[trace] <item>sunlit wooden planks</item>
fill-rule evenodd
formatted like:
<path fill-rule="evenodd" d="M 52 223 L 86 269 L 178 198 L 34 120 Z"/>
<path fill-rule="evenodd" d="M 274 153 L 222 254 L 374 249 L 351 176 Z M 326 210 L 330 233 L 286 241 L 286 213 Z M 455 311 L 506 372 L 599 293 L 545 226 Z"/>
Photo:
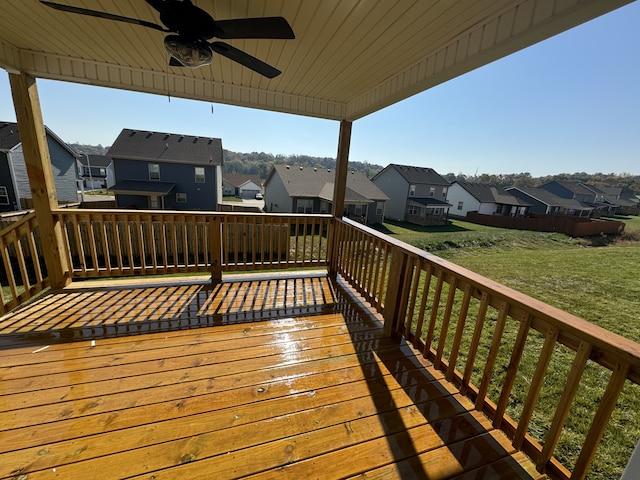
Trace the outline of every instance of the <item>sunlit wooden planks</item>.
<path fill-rule="evenodd" d="M 123 337 L 96 334 L 78 342 L 40 345 L 33 341 L 4 348 L 0 371 L 0 477 L 27 475 L 32 478 L 83 478 L 146 477 L 229 478 L 241 475 L 288 476 L 351 476 L 366 471 L 400 473 L 417 463 L 440 475 L 491 467 L 486 462 L 495 458 L 498 471 L 507 465 L 513 472 L 531 471 L 532 467 L 524 457 L 525 468 L 512 460 L 516 454 L 481 413 L 407 344 L 383 336 L 381 324 L 348 303 L 347 297 L 323 276 L 226 284 L 226 288 L 204 288 L 200 285 L 138 287 L 131 295 L 126 288 L 105 290 L 112 305 L 105 310 L 123 310 L 126 319 L 158 313 L 151 304 L 171 303 L 177 309 L 164 311 L 167 317 L 175 316 L 200 296 L 198 307 L 188 309 L 190 317 L 206 316 L 207 309 L 225 295 L 237 298 L 224 307 L 245 314 L 264 308 L 264 297 L 286 309 L 307 308 L 311 299 L 333 312 L 301 317 L 279 316 L 267 321 L 232 322 Z M 80 289 L 59 293 L 66 301 L 54 302 L 55 293 L 42 299 L 42 309 L 53 318 L 57 312 L 73 310 L 74 301 L 87 312 L 87 293 Z M 467 462 L 461 452 L 482 451 L 480 457 Z M 133 300 L 148 296 L 149 304 Z M 21 321 L 30 315 L 23 309 Z"/>

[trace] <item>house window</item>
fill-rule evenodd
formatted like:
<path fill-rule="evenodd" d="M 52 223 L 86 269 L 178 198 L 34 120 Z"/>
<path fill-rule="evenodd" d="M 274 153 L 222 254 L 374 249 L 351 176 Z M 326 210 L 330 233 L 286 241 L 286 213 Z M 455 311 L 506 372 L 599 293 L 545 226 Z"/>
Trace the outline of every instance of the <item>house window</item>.
<path fill-rule="evenodd" d="M 414 185 L 410 185 L 409 188 L 409 195 L 410 197 L 415 196 L 416 186 Z"/>
<path fill-rule="evenodd" d="M 187 201 L 187 194 L 185 193 L 176 192 L 176 203 L 186 203 Z"/>
<path fill-rule="evenodd" d="M 84 166 L 83 169 L 85 177 L 86 176 L 90 175 L 90 168 L 88 166 Z"/>
<path fill-rule="evenodd" d="M 422 216 L 423 212 L 423 208 L 415 205 L 409 205 L 408 208 L 408 214 L 412 216 Z"/>
<path fill-rule="evenodd" d="M 160 209 L 160 197 L 158 196 L 150 196 L 149 199 L 149 207 L 152 209 Z"/>
<path fill-rule="evenodd" d="M 149 164 L 148 167 L 149 176 L 149 180 L 153 180 L 158 181 L 160 180 L 160 169 L 159 164 Z"/>
<path fill-rule="evenodd" d="M 439 215 L 441 214 L 441 210 L 440 208 L 437 208 L 433 209 L 433 214 L 438 216 Z"/>
<path fill-rule="evenodd" d="M 435 187 L 431 186 L 433 187 L 430 187 L 429 197 L 434 197 L 435 195 Z"/>
<path fill-rule="evenodd" d="M 0 205 L 9 205 L 9 198 L 7 188 L 4 186 L 0 186 Z"/>
<path fill-rule="evenodd" d="M 442 198 L 446 198 L 448 189 L 446 188 L 448 187 L 443 187 Z"/>
<path fill-rule="evenodd" d="M 205 168 L 203 167 L 195 167 L 195 183 L 205 183 Z"/>
<path fill-rule="evenodd" d="M 298 199 L 296 203 L 297 208 L 296 212 L 299 213 L 312 213 L 313 207 L 313 199 Z"/>
<path fill-rule="evenodd" d="M 355 205 L 355 215 L 357 216 L 361 216 L 362 214 L 362 205 Z"/>
<path fill-rule="evenodd" d="M 102 176 L 106 176 L 106 169 L 104 168 L 100 168 L 100 175 Z"/>
<path fill-rule="evenodd" d="M 321 201 L 320 204 L 320 213 L 328 213 L 329 209 L 329 203 L 325 201 Z"/>
<path fill-rule="evenodd" d="M 463 201 L 459 201 L 457 206 L 457 210 L 463 210 Z"/>
<path fill-rule="evenodd" d="M 377 202 L 376 205 L 376 215 L 380 216 L 383 215 L 384 207 L 384 202 Z"/>

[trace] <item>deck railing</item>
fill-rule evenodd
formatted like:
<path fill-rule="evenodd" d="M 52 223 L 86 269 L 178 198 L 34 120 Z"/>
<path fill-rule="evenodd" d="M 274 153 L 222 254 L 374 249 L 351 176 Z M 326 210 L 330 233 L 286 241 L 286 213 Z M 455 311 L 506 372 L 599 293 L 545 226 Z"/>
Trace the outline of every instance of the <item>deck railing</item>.
<path fill-rule="evenodd" d="M 201 272 L 209 272 L 218 280 L 223 271 L 237 271 L 294 268 L 323 267 L 327 265 L 327 238 L 331 217 L 327 215 L 286 215 L 219 213 L 81 210 L 59 210 L 55 215 L 62 225 L 66 243 L 65 248 L 71 268 L 70 278 L 104 277 Z"/>
<path fill-rule="evenodd" d="M 438 368 L 492 420 L 494 427 L 502 429 L 512 440 L 514 446 L 529 455 L 536 463 L 539 470 L 555 478 L 584 478 L 625 384 L 633 384 L 637 396 L 640 377 L 640 345 L 449 262 L 348 220 L 336 220 L 337 242 L 335 264 L 338 272 L 383 315 L 387 332 L 404 337 Z M 578 457 L 563 452 L 561 456 L 573 464 L 568 468 L 555 457 L 559 441 L 570 421 L 573 434 L 582 437 Z M 563 374 L 562 391 L 545 391 L 545 376 Z M 601 390 L 594 400 L 576 393 L 586 385 Z M 578 431 L 587 413 L 591 416 L 589 429 L 581 435 Z M 566 448 L 575 450 L 575 435 Z"/>
<path fill-rule="evenodd" d="M 210 272 L 214 280 L 221 278 L 223 271 L 324 267 L 339 274 L 383 316 L 387 333 L 405 337 L 492 420 L 494 426 L 509 435 L 515 447 L 531 456 L 540 470 L 555 478 L 584 478 L 616 403 L 623 402 L 622 387 L 640 384 L 640 345 L 460 267 L 349 220 L 336 220 L 327 215 L 304 215 L 76 210 L 54 211 L 55 220 L 62 224 L 70 279 L 175 273 Z M 48 286 L 35 216 L 31 214 L 0 233 L 2 315 Z M 575 434 L 580 427 L 571 422 L 577 414 L 583 423 L 587 411 L 591 417 L 590 427 L 578 433 L 580 448 L 573 458 L 563 451 L 563 434 L 569 429 Z M 551 375 L 563 375 L 562 389 L 550 392 L 544 378 Z M 583 388 L 600 389 L 596 402 L 582 392 Z"/>
<path fill-rule="evenodd" d="M 38 227 L 35 213 L 31 212 L 20 220 L 0 230 L 0 315 L 14 308 L 40 292 L 48 286 L 47 275 L 42 256 L 41 244 L 39 240 Z"/>

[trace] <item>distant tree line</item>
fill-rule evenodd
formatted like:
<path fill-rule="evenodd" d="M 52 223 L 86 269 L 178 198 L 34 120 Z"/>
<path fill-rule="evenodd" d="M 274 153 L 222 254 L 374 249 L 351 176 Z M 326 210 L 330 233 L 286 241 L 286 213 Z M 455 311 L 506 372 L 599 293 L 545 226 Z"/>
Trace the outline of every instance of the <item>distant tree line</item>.
<path fill-rule="evenodd" d="M 448 173 L 442 176 L 449 181 L 462 180 L 470 182 L 489 184 L 504 187 L 516 186 L 517 187 L 538 187 L 546 183 L 553 181 L 566 181 L 576 183 L 583 183 L 599 187 L 619 187 L 626 188 L 636 193 L 640 193 L 640 176 L 625 173 L 621 174 L 611 173 L 599 173 L 589 174 L 585 172 L 567 173 L 537 177 L 533 177 L 527 172 L 522 173 L 506 174 L 484 174 L 468 176 L 461 174 Z"/>
<path fill-rule="evenodd" d="M 81 153 L 91 155 L 105 155 L 109 148 L 109 146 L 102 146 L 101 144 L 95 145 L 91 145 L 76 143 L 71 143 L 73 144 L 68 144 L 72 149 L 78 153 Z"/>
<path fill-rule="evenodd" d="M 240 153 L 227 150 L 223 150 L 224 163 L 222 169 L 224 173 L 237 173 L 257 175 L 264 179 L 274 165 L 283 164 L 294 166 L 314 167 L 319 168 L 334 169 L 336 165 L 336 159 L 329 157 L 316 157 L 305 155 L 275 155 L 262 152 Z M 371 164 L 367 162 L 349 161 L 349 169 L 362 172 L 370 178 L 378 172 L 382 170 L 383 166 Z"/>
<path fill-rule="evenodd" d="M 602 173 L 589 174 L 584 172 L 568 173 L 538 177 L 533 177 L 527 172 L 507 174 L 492 174 L 468 175 L 449 173 L 442 176 L 449 181 L 462 180 L 505 187 L 515 186 L 524 187 L 537 187 L 551 181 L 568 181 L 578 183 L 585 183 L 596 186 L 623 187 L 640 194 L 640 176 L 628 174 Z M 223 173 L 236 173 L 256 175 L 265 180 L 272 167 L 277 164 L 332 169 L 336 168 L 336 159 L 329 157 L 316 157 L 305 155 L 277 155 L 261 152 L 241 153 L 223 149 Z M 363 172 L 369 179 L 384 168 L 383 166 L 357 161 L 349 161 L 349 169 Z M 69 145 L 79 153 L 105 155 L 109 147 L 89 145 L 75 143 Z"/>

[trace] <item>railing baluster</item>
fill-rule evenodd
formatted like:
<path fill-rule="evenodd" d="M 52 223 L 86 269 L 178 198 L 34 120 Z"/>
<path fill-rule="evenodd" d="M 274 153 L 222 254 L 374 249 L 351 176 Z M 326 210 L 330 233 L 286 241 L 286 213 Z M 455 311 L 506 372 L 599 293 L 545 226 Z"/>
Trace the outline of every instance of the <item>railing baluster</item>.
<path fill-rule="evenodd" d="M 530 385 L 528 394 L 519 420 L 517 429 L 514 436 L 513 442 L 514 448 L 521 449 L 539 394 L 543 384 L 544 379 L 559 333 L 557 327 L 550 327 L 547 331 L 545 341 L 539 357 L 535 372 Z"/>
<path fill-rule="evenodd" d="M 134 274 L 135 270 L 134 252 L 133 247 L 133 242 L 131 232 L 131 221 L 130 216 L 125 214 L 123 223 L 124 229 L 126 246 L 127 250 L 127 257 L 129 265 L 130 274 Z"/>
<path fill-rule="evenodd" d="M 73 231 L 76 244 L 79 265 L 82 276 L 86 276 L 87 273 L 86 264 L 85 252 L 83 246 L 83 241 L 81 237 L 80 224 L 79 226 L 78 217 L 72 215 L 71 222 L 73 226 Z"/>
<path fill-rule="evenodd" d="M 27 232 L 26 236 L 34 267 L 36 278 L 36 284 L 42 284 L 44 280 L 42 273 L 42 269 L 39 257 L 38 250 L 34 236 L 35 234 L 35 227 L 30 219 L 27 223 Z M 70 265 L 70 262 L 67 263 Z"/>
<path fill-rule="evenodd" d="M 88 215 L 83 218 L 85 218 L 87 233 L 89 244 L 89 248 L 92 261 L 93 271 L 97 276 L 99 273 L 99 267 L 97 246 L 95 236 L 93 225 L 93 217 L 90 215 Z"/>
<path fill-rule="evenodd" d="M 424 262 L 422 262 L 419 268 L 425 272 L 425 277 L 417 320 L 413 344 L 415 348 L 419 348 L 419 344 L 422 337 L 422 329 L 424 321 L 424 317 L 426 312 L 426 307 L 429 296 L 429 292 L 432 276 L 432 264 L 427 264 L 425 271 Z"/>
<path fill-rule="evenodd" d="M 473 370 L 481 336 L 486 316 L 490 297 L 487 292 L 482 292 L 481 300 L 477 316 L 473 334 L 468 354 L 460 390 L 463 395 L 467 394 L 470 384 L 470 380 Z"/>
<path fill-rule="evenodd" d="M 485 367 L 479 388 L 475 404 L 477 410 L 482 411 L 485 402 L 485 398 L 494 369 L 500 346 L 505 326 L 508 313 L 508 306 L 505 301 L 501 301 L 499 307 L 499 312 L 495 327 L 489 352 L 485 365 Z"/>
<path fill-rule="evenodd" d="M 112 215 L 112 220 L 114 239 L 115 248 L 117 257 L 118 270 L 120 275 L 124 274 L 124 262 L 122 248 L 123 243 L 125 240 L 122 236 L 120 224 L 118 220 L 118 216 Z"/>
<path fill-rule="evenodd" d="M 493 426 L 500 429 L 509 399 L 511 391 L 515 382 L 516 376 L 531 324 L 531 316 L 526 314 L 526 318 L 520 322 L 520 326 L 517 335 L 501 391 L 500 397 L 496 409 L 495 417 L 493 421 Z"/>
<path fill-rule="evenodd" d="M 457 289 L 457 280 L 454 276 L 449 283 L 449 290 L 440 332 L 439 339 L 434 365 L 436 368 L 440 368 L 445 345 L 446 344 L 449 326 Z"/>
<path fill-rule="evenodd" d="M 612 372 L 611 376 L 604 394 L 601 400 L 582 448 L 573 470 L 571 478 L 579 480 L 586 477 L 587 471 L 599 443 L 603 435 L 619 396 L 623 388 L 629 373 L 630 365 L 626 362 L 620 362 Z"/>
<path fill-rule="evenodd" d="M 471 297 L 471 286 L 465 283 L 463 289 L 464 293 L 460 311 L 458 317 L 458 322 L 452 345 L 448 366 L 445 378 L 449 381 L 452 381 L 456 368 L 456 364 L 463 335 Z"/>
<path fill-rule="evenodd" d="M 538 470 L 543 472 L 546 464 L 552 456 L 559 439 L 573 400 L 578 388 L 585 368 L 591 352 L 591 345 L 583 341 L 579 346 L 570 372 L 566 381 L 565 386 L 549 430 L 545 439 L 542 452 L 536 463 Z"/>
<path fill-rule="evenodd" d="M 112 271 L 111 265 L 110 250 L 105 224 L 105 217 L 102 215 L 98 215 L 97 218 L 99 234 L 100 234 L 100 239 L 102 246 L 102 252 L 104 259 L 105 271 L 105 275 L 110 276 Z"/>
<path fill-rule="evenodd" d="M 8 280 L 8 284 L 12 300 L 16 300 L 19 294 L 18 294 L 16 282 L 12 267 L 12 263 L 10 259 L 9 245 L 4 239 L 0 239 L 1 243 L 0 242 L 1 251 L 3 262 Z"/>
<path fill-rule="evenodd" d="M 407 339 L 411 338 L 411 326 L 413 322 L 413 318 L 415 310 L 415 306 L 420 280 L 422 270 L 418 264 L 415 269 L 415 274 L 412 287 L 411 288 L 410 300 L 408 302 L 408 309 L 406 317 L 404 335 Z"/>
<path fill-rule="evenodd" d="M 30 289 L 30 285 L 26 263 L 24 253 L 18 232 L 19 231 L 13 230 L 10 234 L 15 249 L 20 272 L 21 276 L 22 284 L 25 292 L 28 292 Z"/>
<path fill-rule="evenodd" d="M 440 269 L 435 273 L 438 279 L 432 303 L 432 310 L 431 312 L 423 354 L 426 358 L 430 358 L 431 346 L 435 333 L 435 329 L 439 311 L 440 301 L 444 280 L 445 273 Z"/>

